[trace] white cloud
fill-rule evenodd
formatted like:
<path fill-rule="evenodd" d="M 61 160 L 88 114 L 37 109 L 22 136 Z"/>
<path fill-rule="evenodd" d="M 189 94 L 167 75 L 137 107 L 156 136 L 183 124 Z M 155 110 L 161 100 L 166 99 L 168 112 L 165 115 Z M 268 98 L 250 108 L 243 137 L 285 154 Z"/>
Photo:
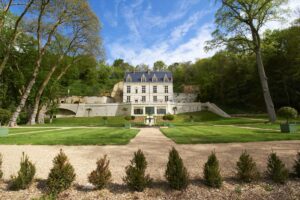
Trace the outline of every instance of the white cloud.
<path fill-rule="evenodd" d="M 208 53 L 204 51 L 205 41 L 210 40 L 211 38 L 210 34 L 213 29 L 210 25 L 207 24 L 198 29 L 196 36 L 187 41 L 187 42 L 180 45 L 175 49 L 171 49 L 171 46 L 166 42 L 160 44 L 156 44 L 150 48 L 136 49 L 130 45 L 123 45 L 116 43 L 113 44 L 110 49 L 111 51 L 110 53 L 116 58 L 122 58 L 126 61 L 134 65 L 142 63 L 150 65 L 151 67 L 153 63 L 158 60 L 163 60 L 166 64 L 170 64 L 176 62 L 194 61 L 197 58 L 201 58 L 213 55 L 213 51 Z"/>
<path fill-rule="evenodd" d="M 209 12 L 205 12 L 203 11 L 201 12 L 197 12 L 190 17 L 189 18 L 186 22 L 181 25 L 174 28 L 172 33 L 171 34 L 171 42 L 175 42 L 184 36 L 192 27 L 196 25 L 199 20 L 200 19 Z"/>
<path fill-rule="evenodd" d="M 197 29 L 195 27 L 197 23 L 207 12 L 205 11 L 201 11 L 196 13 L 190 17 L 182 24 L 174 28 L 169 35 L 162 35 L 160 39 L 155 42 L 149 47 L 144 47 L 144 43 L 141 34 L 141 30 L 145 29 L 145 24 L 147 24 L 148 29 L 155 27 L 160 28 L 173 21 L 183 18 L 188 11 L 190 5 L 181 4 L 179 8 L 179 12 L 175 12 L 165 17 L 159 16 L 153 16 L 151 11 L 152 7 L 148 5 L 147 9 L 143 11 L 142 17 L 138 18 L 133 10 L 136 9 L 140 9 L 141 1 L 133 7 L 127 9 L 130 12 L 124 12 L 127 23 L 133 36 L 129 35 L 122 39 L 113 42 L 108 49 L 112 59 L 121 58 L 134 65 L 144 63 L 152 66 L 155 61 L 162 60 L 167 64 L 171 64 L 175 62 L 195 61 L 196 59 L 208 57 L 212 56 L 217 50 L 206 52 L 204 50 L 205 42 L 212 39 L 211 34 L 214 29 L 213 22 L 207 23 Z M 288 4 L 284 6 L 291 8 L 291 12 L 287 13 L 286 17 L 289 22 L 271 22 L 266 25 L 263 30 L 270 29 L 279 29 L 288 27 L 292 21 L 299 17 L 299 13 L 294 12 L 295 8 L 300 8 L 300 0 L 290 0 Z M 174 47 L 174 43 L 179 42 L 181 38 L 194 28 L 196 30 L 194 36 L 188 40 Z M 134 38 L 134 42 L 132 42 L 132 38 Z"/>

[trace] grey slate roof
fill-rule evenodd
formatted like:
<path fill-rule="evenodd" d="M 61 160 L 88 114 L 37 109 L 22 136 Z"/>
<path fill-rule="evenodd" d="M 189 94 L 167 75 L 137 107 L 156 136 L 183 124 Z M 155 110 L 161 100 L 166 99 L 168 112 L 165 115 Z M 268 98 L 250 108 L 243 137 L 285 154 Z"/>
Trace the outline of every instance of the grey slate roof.
<path fill-rule="evenodd" d="M 146 77 L 146 82 L 152 82 L 152 79 L 154 75 L 157 77 L 157 81 L 155 82 L 164 82 L 164 78 L 166 75 L 169 80 L 169 82 L 172 82 L 173 80 L 172 74 L 171 72 L 161 71 L 154 71 L 148 72 L 144 71 L 146 72 L 125 72 L 124 81 L 125 83 L 129 74 L 132 80 L 131 82 L 141 82 L 141 79 L 143 75 Z"/>

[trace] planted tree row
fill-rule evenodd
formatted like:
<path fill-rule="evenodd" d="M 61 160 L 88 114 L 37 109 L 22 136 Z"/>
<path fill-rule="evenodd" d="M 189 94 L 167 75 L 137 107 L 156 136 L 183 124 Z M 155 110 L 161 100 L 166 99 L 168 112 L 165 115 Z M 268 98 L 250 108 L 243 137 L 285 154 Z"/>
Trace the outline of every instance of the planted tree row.
<path fill-rule="evenodd" d="M 46 182 L 47 190 L 47 195 L 55 196 L 72 186 L 76 176 L 74 168 L 70 163 L 65 153 L 61 150 L 59 154 L 53 159 L 53 166 L 51 169 Z M 125 169 L 126 176 L 122 178 L 124 182 L 132 191 L 142 191 L 153 183 L 153 179 L 146 172 L 148 163 L 147 162 L 144 153 L 140 150 L 134 153 L 133 158 Z M 169 157 L 165 172 L 165 177 L 170 187 L 176 190 L 182 190 L 188 187 L 190 178 L 187 169 L 184 165 L 183 161 L 178 152 L 175 148 L 172 148 L 169 153 Z M 276 183 L 283 184 L 287 181 L 290 176 L 300 178 L 300 151 L 298 154 L 293 166 L 293 172 L 290 174 L 282 160 L 278 157 L 276 153 L 273 152 L 268 156 L 266 173 L 267 177 Z M 12 176 L 8 186 L 9 190 L 19 190 L 28 188 L 34 180 L 34 178 L 36 171 L 35 165 L 29 160 L 28 156 L 23 153 L 20 164 L 20 169 L 16 176 Z M 259 171 L 255 162 L 251 156 L 245 151 L 240 156 L 236 164 L 236 178 L 242 182 L 248 183 L 259 180 L 262 176 Z M 96 162 L 96 169 L 91 172 L 88 176 L 88 181 L 95 186 L 95 189 L 102 189 L 108 186 L 112 180 L 112 175 L 109 166 L 110 162 L 106 155 Z M 220 165 L 215 152 L 213 152 L 208 157 L 207 161 L 204 165 L 203 170 L 203 174 L 204 182 L 207 186 L 215 188 L 221 188 L 223 181 Z M 0 153 L 0 180 L 4 174 L 1 169 L 2 165 L 2 157 Z"/>

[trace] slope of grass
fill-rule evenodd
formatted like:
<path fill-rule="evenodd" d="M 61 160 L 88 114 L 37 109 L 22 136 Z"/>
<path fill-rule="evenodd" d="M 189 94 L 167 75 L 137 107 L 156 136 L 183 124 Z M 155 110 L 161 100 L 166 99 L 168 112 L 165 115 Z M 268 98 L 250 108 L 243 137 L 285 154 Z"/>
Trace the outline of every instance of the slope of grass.
<path fill-rule="evenodd" d="M 196 126 L 180 126 L 172 128 L 164 129 L 160 129 L 166 136 L 170 138 L 177 143 L 182 144 L 210 143 L 219 143 L 242 142 L 248 142 L 267 141 L 290 140 L 300 140 L 300 130 L 296 133 L 290 134 L 285 134 L 275 130 L 273 131 L 267 130 L 247 129 L 236 126 L 233 127 L 229 126 L 217 126 L 201 125 Z"/>
<path fill-rule="evenodd" d="M 28 128 L 19 128 L 17 129 L 9 129 L 10 133 L 6 136 L 0 136 L 0 144 L 20 144 L 49 145 L 102 145 L 115 144 L 113 145 L 127 144 L 138 132 L 138 130 L 131 129 L 117 128 L 72 128 L 50 129 L 46 130 L 45 128 L 35 128 L 29 132 Z"/>

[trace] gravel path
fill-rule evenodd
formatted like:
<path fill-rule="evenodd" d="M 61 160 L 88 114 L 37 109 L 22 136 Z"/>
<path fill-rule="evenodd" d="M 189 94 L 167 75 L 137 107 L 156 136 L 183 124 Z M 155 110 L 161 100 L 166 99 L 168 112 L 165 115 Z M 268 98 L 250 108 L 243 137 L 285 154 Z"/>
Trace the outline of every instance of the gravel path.
<path fill-rule="evenodd" d="M 267 156 L 272 150 L 280 156 L 291 170 L 297 151 L 300 151 L 300 141 L 255 142 L 251 143 L 206 144 L 182 145 L 176 144 L 171 140 L 166 137 L 156 128 L 142 128 L 138 134 L 128 145 L 88 146 L 56 146 L 34 145 L 0 145 L 0 151 L 3 156 L 3 165 L 4 179 L 9 179 L 10 175 L 15 174 L 19 168 L 19 163 L 22 152 L 24 151 L 36 165 L 37 169 L 36 178 L 46 179 L 52 164 L 52 158 L 62 149 L 66 153 L 75 169 L 77 175 L 76 182 L 81 185 L 87 185 L 87 175 L 96 167 L 95 163 L 97 159 L 107 153 L 110 160 L 110 167 L 112 172 L 114 184 L 121 184 L 125 166 L 129 164 L 133 154 L 139 148 L 143 150 L 146 156 L 148 163 L 148 171 L 155 181 L 164 181 L 164 173 L 168 157 L 168 153 L 172 146 L 176 147 L 183 159 L 192 179 L 200 178 L 202 175 L 203 166 L 207 159 L 207 156 L 214 150 L 216 151 L 222 170 L 221 172 L 224 177 L 230 177 L 234 176 L 235 164 L 241 152 L 246 149 L 254 158 L 260 170 L 264 171 L 266 166 Z M 0 193 L 3 191 L 0 186 Z"/>

